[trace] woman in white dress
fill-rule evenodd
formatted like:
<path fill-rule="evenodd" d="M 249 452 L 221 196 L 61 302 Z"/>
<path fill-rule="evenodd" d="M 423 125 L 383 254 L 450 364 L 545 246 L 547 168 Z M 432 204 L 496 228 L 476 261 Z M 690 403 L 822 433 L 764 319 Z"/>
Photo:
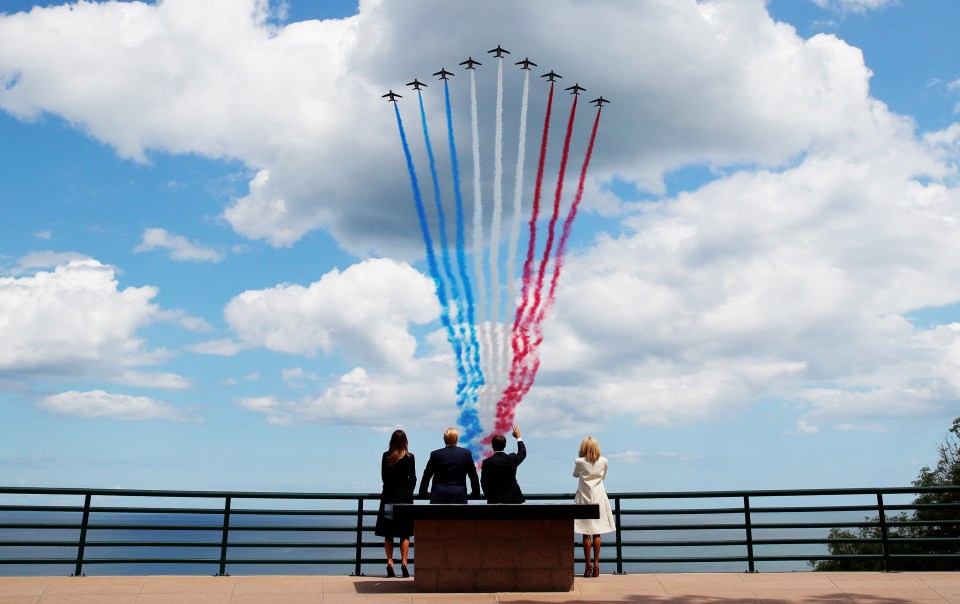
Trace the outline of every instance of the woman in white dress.
<path fill-rule="evenodd" d="M 602 456 L 598 442 L 592 437 L 587 437 L 581 442 L 573 473 L 579 480 L 575 503 L 580 504 L 599 504 L 599 519 L 575 519 L 574 524 L 575 531 L 583 534 L 583 545 L 585 564 L 584 577 L 597 577 L 599 573 L 599 560 L 601 544 L 601 534 L 615 532 L 615 524 L 609 500 L 605 489 L 604 482 L 608 467 L 608 460 Z"/>

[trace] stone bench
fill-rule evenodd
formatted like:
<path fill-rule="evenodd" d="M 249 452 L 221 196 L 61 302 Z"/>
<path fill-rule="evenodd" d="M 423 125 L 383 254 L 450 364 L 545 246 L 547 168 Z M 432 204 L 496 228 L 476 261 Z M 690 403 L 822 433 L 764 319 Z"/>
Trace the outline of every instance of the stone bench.
<path fill-rule="evenodd" d="M 570 591 L 574 585 L 573 519 L 599 518 L 599 505 L 553 504 L 426 505 L 398 504 L 393 507 L 397 520 L 408 518 L 414 520 L 415 564 L 414 581 L 417 592 L 465 592 Z"/>

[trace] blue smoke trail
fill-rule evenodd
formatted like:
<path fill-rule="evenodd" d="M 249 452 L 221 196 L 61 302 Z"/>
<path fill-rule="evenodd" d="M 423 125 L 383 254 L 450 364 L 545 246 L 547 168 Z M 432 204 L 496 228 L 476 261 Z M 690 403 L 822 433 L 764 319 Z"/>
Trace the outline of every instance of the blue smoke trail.
<path fill-rule="evenodd" d="M 394 103 L 396 117 L 414 197 L 417 212 L 426 250 L 429 271 L 436 287 L 436 294 L 441 307 L 440 320 L 447 332 L 447 339 L 456 351 L 458 345 L 456 335 L 449 316 L 449 307 L 446 291 L 438 269 L 429 227 L 413 162 L 398 106 Z M 465 388 L 466 379 L 462 364 L 458 355 L 456 355 L 458 376 L 457 391 L 457 403 L 460 408 L 463 404 L 462 395 Z"/>
<path fill-rule="evenodd" d="M 465 322 L 464 305 L 461 301 L 458 284 L 453 272 L 447 239 L 446 222 L 442 201 L 438 175 L 422 95 L 418 90 L 419 105 L 425 142 L 434 190 L 434 199 L 438 215 L 441 257 L 445 275 L 449 283 L 452 300 L 456 307 L 458 327 L 454 331 L 454 336 L 451 342 L 455 354 L 458 373 L 463 387 L 458 386 L 458 405 L 461 409 L 461 415 L 457 422 L 464 427 L 464 441 L 468 443 L 482 432 L 476 410 L 476 390 L 474 386 L 476 380 L 470 367 L 465 367 L 462 361 L 466 358 L 469 364 L 470 356 L 469 349 L 465 355 L 461 342 L 460 334 Z M 447 106 L 449 111 L 449 90 L 445 83 Z M 472 321 L 470 325 L 471 331 L 473 327 Z M 440 279 L 438 274 L 434 279 Z"/>
<path fill-rule="evenodd" d="M 484 384 L 484 377 L 480 367 L 479 341 L 477 340 L 475 310 L 472 287 L 467 268 L 465 254 L 465 225 L 458 159 L 456 147 L 449 90 L 445 80 L 445 103 L 447 122 L 448 137 L 451 159 L 451 168 L 456 206 L 456 249 L 458 268 L 463 283 L 469 329 L 470 345 L 472 352 L 471 362 L 475 372 L 475 380 L 474 387 L 478 388 Z"/>

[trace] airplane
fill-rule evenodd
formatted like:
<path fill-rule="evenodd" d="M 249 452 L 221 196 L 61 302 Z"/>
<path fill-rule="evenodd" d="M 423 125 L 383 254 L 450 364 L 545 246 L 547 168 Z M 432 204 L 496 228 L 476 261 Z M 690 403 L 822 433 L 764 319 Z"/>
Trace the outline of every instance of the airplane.
<path fill-rule="evenodd" d="M 402 98 L 402 95 L 395 93 L 391 90 L 386 94 L 382 95 L 382 98 L 387 98 L 388 102 L 392 102 L 396 103 L 397 102 L 396 98 Z"/>
<path fill-rule="evenodd" d="M 556 78 L 561 78 L 563 77 L 551 70 L 548 74 L 544 74 L 540 77 L 545 77 L 549 79 L 549 81 L 554 82 Z"/>
<path fill-rule="evenodd" d="M 455 75 L 454 73 L 447 71 L 443 68 L 441 68 L 441 70 L 433 74 L 435 76 L 439 76 L 439 79 L 444 80 L 450 79 L 447 77 Z"/>
<path fill-rule="evenodd" d="M 580 91 L 586 91 L 586 89 L 582 87 L 577 83 L 574 85 L 565 89 L 566 90 L 572 90 L 571 94 L 576 95 L 578 96 Z"/>
<path fill-rule="evenodd" d="M 518 65 L 522 65 L 521 69 L 525 70 L 529 70 L 531 65 L 532 66 L 537 66 L 537 64 L 531 61 L 527 58 L 525 58 L 525 59 L 514 64 Z"/>
<path fill-rule="evenodd" d="M 502 58 L 504 53 L 510 54 L 510 51 L 504 49 L 499 45 L 494 49 L 487 51 L 489 55 L 489 53 L 495 53 L 495 58 Z"/>
<path fill-rule="evenodd" d="M 421 90 L 421 87 L 427 87 L 426 83 L 419 82 L 419 80 L 415 78 L 415 80 L 411 82 L 406 84 L 408 86 L 412 86 L 414 90 L 418 90 L 417 91 Z"/>
<path fill-rule="evenodd" d="M 598 108 L 602 108 L 603 104 L 605 103 L 609 103 L 611 102 L 601 96 L 589 102 L 595 104 Z"/>
<path fill-rule="evenodd" d="M 471 55 L 466 61 L 460 63 L 460 65 L 467 65 L 466 69 L 475 69 L 474 65 L 483 65 L 479 61 L 473 60 Z"/>

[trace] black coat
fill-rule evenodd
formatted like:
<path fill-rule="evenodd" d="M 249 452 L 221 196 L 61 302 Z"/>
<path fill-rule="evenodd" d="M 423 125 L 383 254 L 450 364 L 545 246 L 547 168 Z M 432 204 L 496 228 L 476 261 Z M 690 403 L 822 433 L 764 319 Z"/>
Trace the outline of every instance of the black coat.
<path fill-rule="evenodd" d="M 428 486 L 432 478 L 433 482 L 430 498 L 430 503 L 467 503 L 466 481 L 469 476 L 471 487 L 470 496 L 476 497 L 480 495 L 480 489 L 478 476 L 472 456 L 468 450 L 455 446 L 448 446 L 431 452 L 420 486 L 420 495 L 427 496 Z"/>
<path fill-rule="evenodd" d="M 388 466 L 388 452 L 384 452 L 382 459 L 381 472 L 383 487 L 375 529 L 375 534 L 384 537 L 390 537 L 407 538 L 413 534 L 413 521 L 399 523 L 393 520 L 392 515 L 387 514 L 385 508 L 386 504 L 403 503 L 413 503 L 413 495 L 417 480 L 414 455 L 409 453 L 392 466 Z"/>
<path fill-rule="evenodd" d="M 517 467 L 522 463 L 526 456 L 526 449 L 523 441 L 517 441 L 518 452 L 508 454 L 502 451 L 495 453 L 483 461 L 482 468 L 481 484 L 488 503 L 498 503 L 519 504 L 525 501 L 522 492 L 516 479 Z"/>

